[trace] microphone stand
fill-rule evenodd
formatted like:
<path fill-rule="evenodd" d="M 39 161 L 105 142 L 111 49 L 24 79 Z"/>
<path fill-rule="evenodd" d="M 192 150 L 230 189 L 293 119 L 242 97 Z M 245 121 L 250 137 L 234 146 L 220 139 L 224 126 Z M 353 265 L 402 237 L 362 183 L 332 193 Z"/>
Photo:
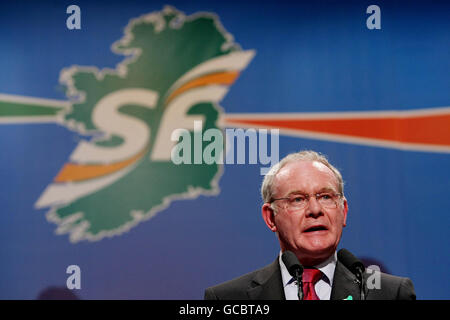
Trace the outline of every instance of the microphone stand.
<path fill-rule="evenodd" d="M 302 275 L 302 271 L 300 269 L 296 269 L 295 271 L 295 275 L 298 288 L 298 296 L 299 300 L 303 300 L 303 286 Z"/>
<path fill-rule="evenodd" d="M 363 276 L 365 268 L 361 261 L 360 261 L 351 253 L 345 249 L 340 249 L 337 255 L 342 264 L 354 274 L 356 278 L 355 283 L 359 284 L 360 294 L 360 299 L 365 301 L 366 297 L 366 288 Z"/>
<path fill-rule="evenodd" d="M 356 275 L 357 277 L 357 281 L 359 285 L 360 289 L 360 298 L 361 300 L 365 300 L 365 287 L 363 279 L 363 270 L 359 267 L 355 268 L 357 269 Z"/>
<path fill-rule="evenodd" d="M 282 260 L 289 272 L 289 273 L 296 281 L 298 289 L 298 296 L 299 300 L 303 300 L 303 280 L 302 282 L 303 267 L 294 253 L 290 251 L 286 251 L 281 255 Z"/>

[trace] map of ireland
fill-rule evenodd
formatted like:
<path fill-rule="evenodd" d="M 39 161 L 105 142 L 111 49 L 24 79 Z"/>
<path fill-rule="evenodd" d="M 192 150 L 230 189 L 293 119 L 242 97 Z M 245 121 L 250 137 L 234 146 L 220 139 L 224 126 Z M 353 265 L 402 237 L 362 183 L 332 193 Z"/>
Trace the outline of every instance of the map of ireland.
<path fill-rule="evenodd" d="M 57 224 L 56 234 L 68 234 L 71 242 L 86 240 L 94 241 L 126 232 L 142 221 L 147 220 L 166 208 L 175 199 L 193 199 L 201 195 L 214 195 L 218 193 L 218 182 L 223 170 L 221 164 L 174 164 L 171 160 L 171 152 L 177 140 L 172 133 L 178 129 L 186 129 L 194 136 L 194 122 L 202 124 L 202 131 L 219 128 L 217 124 L 222 112 L 220 103 L 241 72 L 250 63 L 255 51 L 241 49 L 214 14 L 202 13 L 187 16 L 172 7 L 166 7 L 161 11 L 148 14 L 131 20 L 127 26 L 123 37 L 112 45 L 112 51 L 125 57 L 114 69 L 100 69 L 90 66 L 71 66 L 61 71 L 60 80 L 71 103 L 60 114 L 62 123 L 69 128 L 82 134 L 86 139 L 79 142 L 67 161 L 36 202 L 36 208 L 49 208 L 47 219 Z"/>

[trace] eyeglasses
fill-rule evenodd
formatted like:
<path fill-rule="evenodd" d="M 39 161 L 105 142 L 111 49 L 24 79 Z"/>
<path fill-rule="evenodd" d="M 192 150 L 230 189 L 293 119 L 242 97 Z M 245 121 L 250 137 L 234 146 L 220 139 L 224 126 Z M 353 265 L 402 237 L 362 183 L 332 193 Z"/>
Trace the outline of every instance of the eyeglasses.
<path fill-rule="evenodd" d="M 299 210 L 306 208 L 308 206 L 311 194 L 295 194 L 288 197 L 272 199 L 271 203 L 278 200 L 287 200 L 286 205 L 287 203 L 286 209 Z M 317 202 L 324 208 L 333 209 L 337 208 L 337 198 L 343 196 L 338 193 L 318 193 L 312 195 L 316 198 Z"/>

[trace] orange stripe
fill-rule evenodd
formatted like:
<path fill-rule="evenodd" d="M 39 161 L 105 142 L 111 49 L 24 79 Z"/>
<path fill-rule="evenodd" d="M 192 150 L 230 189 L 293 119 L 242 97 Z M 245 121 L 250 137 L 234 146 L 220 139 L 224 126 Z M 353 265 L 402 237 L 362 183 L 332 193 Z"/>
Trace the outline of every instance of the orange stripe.
<path fill-rule="evenodd" d="M 319 133 L 340 135 L 383 140 L 405 143 L 413 143 L 446 146 L 450 146 L 450 114 L 442 114 L 438 115 L 425 115 L 400 118 L 396 117 L 376 118 L 322 119 L 297 119 L 293 118 L 289 119 L 267 119 L 243 118 L 239 119 L 235 118 L 225 120 L 231 124 L 238 124 L 253 125 L 257 127 L 262 127 L 266 126 L 284 129 L 299 130 Z"/>
<path fill-rule="evenodd" d="M 119 162 L 106 165 L 84 165 L 69 163 L 65 164 L 54 181 L 57 182 L 65 182 L 80 181 L 95 178 L 113 173 L 132 164 L 144 155 L 147 150 L 146 148 L 144 151 L 133 157 L 129 159 Z"/>
<path fill-rule="evenodd" d="M 231 85 L 236 79 L 239 75 L 239 71 L 233 71 L 229 72 L 225 72 L 210 74 L 195 79 L 183 85 L 172 93 L 170 95 L 165 102 L 167 103 L 177 96 L 186 91 L 193 88 L 203 86 L 210 84 L 222 84 Z"/>

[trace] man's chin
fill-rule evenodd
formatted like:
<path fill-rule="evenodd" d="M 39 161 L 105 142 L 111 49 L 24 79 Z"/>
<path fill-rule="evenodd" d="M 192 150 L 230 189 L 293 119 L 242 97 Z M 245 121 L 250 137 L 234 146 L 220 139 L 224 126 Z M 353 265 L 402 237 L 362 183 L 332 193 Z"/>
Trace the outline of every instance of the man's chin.
<path fill-rule="evenodd" d="M 319 231 L 311 234 L 309 233 L 303 235 L 300 243 L 305 250 L 311 253 L 321 253 L 325 251 L 331 250 L 334 246 L 335 243 L 330 235 L 327 231 Z"/>
<path fill-rule="evenodd" d="M 315 244 L 308 245 L 301 248 L 301 252 L 299 252 L 299 256 L 301 257 L 300 262 L 305 265 L 308 266 L 316 265 L 326 260 L 335 252 L 336 248 L 335 245 Z"/>

